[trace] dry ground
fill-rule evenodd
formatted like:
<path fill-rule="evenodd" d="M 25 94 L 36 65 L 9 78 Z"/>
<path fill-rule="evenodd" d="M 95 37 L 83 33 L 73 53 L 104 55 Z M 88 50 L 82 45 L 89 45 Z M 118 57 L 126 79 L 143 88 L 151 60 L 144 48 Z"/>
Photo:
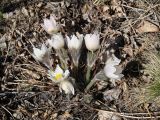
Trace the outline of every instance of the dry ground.
<path fill-rule="evenodd" d="M 146 58 L 146 53 L 150 52 L 156 54 L 160 51 L 160 36 L 159 32 L 160 10 L 160 0 L 154 0 L 106 0 L 99 5 L 96 0 L 94 5 L 94 1 L 86 0 L 74 0 L 70 1 L 48 0 L 1 0 L 0 3 L 0 71 L 0 119 L 5 120 L 19 119 L 20 120 L 98 120 L 96 119 L 105 120 L 118 120 L 122 119 L 126 120 L 133 119 L 158 119 L 160 109 L 160 105 L 154 100 L 147 100 L 144 91 L 145 87 L 151 83 L 152 79 L 148 73 L 144 72 L 145 69 L 144 64 L 148 63 L 149 59 Z M 32 44 L 38 46 L 45 42 L 50 37 L 43 29 L 40 24 L 43 23 L 43 18 L 47 17 L 51 14 L 55 14 L 57 17 L 59 22 L 64 25 L 61 30 L 63 34 L 71 35 L 73 33 L 77 32 L 85 34 L 94 31 L 95 29 L 99 30 L 102 37 L 102 47 L 105 51 L 107 43 L 111 45 L 108 49 L 113 48 L 117 57 L 121 59 L 122 63 L 124 78 L 114 87 L 107 82 L 107 84 L 102 82 L 96 83 L 88 93 L 84 92 L 84 84 L 76 89 L 76 93 L 69 101 L 64 95 L 59 92 L 58 86 L 52 83 L 47 77 L 45 66 L 38 63 L 31 57 L 32 49 Z M 96 65 L 100 68 L 104 67 L 104 62 L 98 60 Z M 52 55 L 54 59 L 54 63 L 58 62 L 55 52 L 53 50 Z M 83 63 L 82 61 L 80 69 L 83 69 Z"/>

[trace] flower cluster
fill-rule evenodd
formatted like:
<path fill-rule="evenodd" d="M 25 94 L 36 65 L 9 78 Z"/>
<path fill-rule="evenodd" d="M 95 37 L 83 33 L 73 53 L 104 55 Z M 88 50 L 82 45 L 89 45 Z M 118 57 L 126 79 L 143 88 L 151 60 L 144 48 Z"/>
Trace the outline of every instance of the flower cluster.
<path fill-rule="evenodd" d="M 33 48 L 33 57 L 38 61 L 44 64 L 48 69 L 48 78 L 59 85 L 60 92 L 64 91 L 66 95 L 67 94 L 75 94 L 74 84 L 73 79 L 75 79 L 70 76 L 70 72 L 68 69 L 69 65 L 68 67 L 67 61 L 70 60 L 72 61 L 74 67 L 78 68 L 80 55 L 81 55 L 81 51 L 83 44 L 83 39 L 85 44 L 85 45 L 88 50 L 87 57 L 87 68 L 86 77 L 87 85 L 91 80 L 91 70 L 97 59 L 97 51 L 100 47 L 100 35 L 97 30 L 92 33 L 94 34 L 87 34 L 83 35 L 83 34 L 76 33 L 70 36 L 66 35 L 63 35 L 60 31 L 61 26 L 56 21 L 56 20 L 55 16 L 50 16 L 50 19 L 45 18 L 43 23 L 42 26 L 47 33 L 51 35 L 51 39 L 48 39 L 45 44 L 42 44 L 41 49 L 34 47 Z M 107 77 L 112 81 L 119 80 L 124 76 L 121 74 L 122 70 L 118 65 L 120 64 L 120 60 L 113 55 L 112 56 L 112 57 L 107 60 L 104 68 L 104 72 L 107 79 Z M 55 69 L 52 68 L 53 64 L 51 58 L 51 52 L 52 48 L 55 50 L 60 60 L 60 64 L 57 64 Z M 66 44 L 68 49 L 65 48 Z M 68 56 L 69 53 L 71 57 Z"/>

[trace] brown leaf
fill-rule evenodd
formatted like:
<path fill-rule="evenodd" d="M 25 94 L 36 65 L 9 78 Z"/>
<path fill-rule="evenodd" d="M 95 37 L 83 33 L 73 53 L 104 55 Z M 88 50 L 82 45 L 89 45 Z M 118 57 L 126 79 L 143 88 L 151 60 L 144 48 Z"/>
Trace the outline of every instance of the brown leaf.
<path fill-rule="evenodd" d="M 104 97 L 104 98 L 106 101 L 111 100 L 109 101 L 116 100 L 118 99 L 121 92 L 121 89 L 115 88 L 112 89 L 104 92 L 103 91 Z"/>
<path fill-rule="evenodd" d="M 40 82 L 34 79 L 29 79 L 28 82 L 30 84 L 35 85 L 33 84 L 38 84 Z"/>
<path fill-rule="evenodd" d="M 128 55 L 132 57 L 133 55 L 133 50 L 131 46 L 127 46 L 123 48 L 123 51 L 128 54 Z"/>
<path fill-rule="evenodd" d="M 141 33 L 154 32 L 159 32 L 159 30 L 160 30 L 158 26 L 148 21 L 142 21 L 138 26 L 136 29 L 137 32 L 141 34 Z"/>
<path fill-rule="evenodd" d="M 100 118 L 97 120 L 120 120 L 122 119 L 113 113 L 109 111 L 105 111 L 99 110 L 98 114 L 98 118 Z"/>
<path fill-rule="evenodd" d="M 101 90 L 107 87 L 108 86 L 108 82 L 106 81 L 102 81 L 104 80 L 100 81 L 97 83 L 97 86 L 98 90 Z"/>
<path fill-rule="evenodd" d="M 25 72 L 30 76 L 36 79 L 40 79 L 40 75 L 37 73 L 33 71 L 26 69 Z"/>

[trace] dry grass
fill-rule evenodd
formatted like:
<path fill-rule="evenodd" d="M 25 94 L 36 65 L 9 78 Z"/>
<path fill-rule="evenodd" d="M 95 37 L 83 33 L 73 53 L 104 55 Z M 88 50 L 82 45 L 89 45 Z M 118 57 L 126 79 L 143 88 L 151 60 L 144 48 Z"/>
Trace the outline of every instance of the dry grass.
<path fill-rule="evenodd" d="M 151 60 L 151 61 L 150 63 L 146 65 L 146 72 L 150 74 L 152 77 L 154 81 L 154 82 L 149 85 L 147 89 L 148 92 L 150 96 L 150 98 L 154 99 L 160 96 L 160 69 L 159 71 L 160 67 L 160 55 L 151 54 L 149 55 Z"/>

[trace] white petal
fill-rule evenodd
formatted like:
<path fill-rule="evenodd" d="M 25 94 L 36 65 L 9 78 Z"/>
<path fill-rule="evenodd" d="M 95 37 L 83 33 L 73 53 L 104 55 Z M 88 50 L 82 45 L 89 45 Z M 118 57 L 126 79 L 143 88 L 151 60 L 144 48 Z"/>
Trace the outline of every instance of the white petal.
<path fill-rule="evenodd" d="M 114 64 L 113 62 L 114 65 L 119 65 L 121 61 L 121 60 L 117 58 L 117 57 L 113 55 Z"/>
<path fill-rule="evenodd" d="M 42 44 L 41 49 L 42 52 L 46 53 L 48 50 L 48 49 L 45 44 Z"/>
<path fill-rule="evenodd" d="M 68 48 L 71 49 L 79 50 L 81 48 L 83 39 L 82 36 L 79 40 L 77 36 L 73 35 L 72 34 L 71 38 L 67 36 L 66 36 Z"/>
<path fill-rule="evenodd" d="M 106 62 L 106 64 L 109 64 L 113 66 L 118 65 L 120 64 L 121 60 L 116 57 L 113 55 L 112 54 L 112 58 L 111 56 Z"/>
<path fill-rule="evenodd" d="M 81 41 L 79 40 L 78 39 L 75 35 L 72 35 L 71 41 L 73 48 L 78 49 L 81 47 Z"/>
<path fill-rule="evenodd" d="M 70 88 L 73 95 L 75 94 L 74 86 L 72 84 L 72 87 Z"/>
<path fill-rule="evenodd" d="M 50 19 L 45 18 L 44 20 L 44 24 L 42 24 L 42 26 L 45 30 L 47 32 L 50 34 L 51 34 L 55 33 L 59 31 L 59 26 L 56 22 L 53 16 L 50 16 Z"/>
<path fill-rule="evenodd" d="M 116 68 L 112 66 L 107 65 L 106 67 L 105 65 L 104 71 L 106 76 L 111 79 L 119 79 L 119 76 L 113 73 L 117 72 L 116 71 Z"/>
<path fill-rule="evenodd" d="M 33 47 L 33 57 L 37 60 L 41 62 L 48 67 L 52 66 L 51 63 L 52 65 L 50 58 L 50 49 L 47 48 L 45 44 L 42 44 L 41 49 L 40 49 Z"/>
<path fill-rule="evenodd" d="M 54 77 L 54 72 L 52 70 L 48 70 L 48 74 L 47 74 L 49 79 L 51 79 L 51 81 Z"/>
<path fill-rule="evenodd" d="M 55 17 L 56 16 L 51 15 L 50 18 L 50 22 L 51 20 L 54 28 L 54 31 L 59 31 L 60 27 L 58 23 L 56 22 Z"/>
<path fill-rule="evenodd" d="M 66 95 L 67 94 L 73 94 L 74 96 L 75 90 L 74 92 L 74 88 L 72 84 L 72 83 L 67 80 L 65 80 L 61 82 L 60 85 L 60 89 L 64 91 Z"/>
<path fill-rule="evenodd" d="M 123 76 L 123 74 L 121 74 L 122 70 L 123 69 L 116 65 L 120 65 L 118 64 L 122 61 L 116 57 L 113 55 L 111 55 L 113 56 L 106 61 L 106 66 L 105 64 L 104 70 L 105 74 L 108 78 L 118 80 L 122 78 Z"/>
<path fill-rule="evenodd" d="M 34 47 L 33 50 L 35 58 L 36 59 L 40 61 L 42 61 L 44 54 L 40 49 Z"/>
<path fill-rule="evenodd" d="M 82 34 L 78 34 L 77 36 L 80 41 L 82 42 L 83 40 L 84 35 Z"/>
<path fill-rule="evenodd" d="M 41 54 L 41 50 L 37 48 L 33 47 L 33 51 L 36 56 L 39 56 Z"/>
<path fill-rule="evenodd" d="M 48 74 L 47 74 L 49 79 L 55 82 L 56 83 L 61 82 L 58 80 L 56 80 L 54 75 L 56 74 L 51 70 L 48 70 Z"/>
<path fill-rule="evenodd" d="M 105 64 L 108 65 L 109 64 L 113 66 L 114 66 L 113 62 L 114 62 L 112 57 L 108 58 Z"/>
<path fill-rule="evenodd" d="M 64 79 L 68 78 L 70 74 L 69 70 L 66 70 L 64 73 Z"/>
<path fill-rule="evenodd" d="M 53 25 L 52 21 L 48 19 L 44 19 L 44 26 L 49 29 L 53 29 L 54 26 Z"/>
<path fill-rule="evenodd" d="M 53 43 L 54 44 L 52 39 L 48 39 L 47 41 L 50 46 L 53 47 Z"/>
<path fill-rule="evenodd" d="M 50 17 L 50 21 L 51 20 L 53 25 L 56 26 L 57 23 L 56 22 L 55 17 L 51 15 Z"/>
<path fill-rule="evenodd" d="M 64 72 L 63 72 L 62 68 L 58 65 L 57 65 L 55 70 L 54 73 L 55 74 L 62 74 L 62 76 Z"/>
<path fill-rule="evenodd" d="M 117 66 L 115 66 L 116 70 L 115 74 L 119 74 L 122 73 L 123 69 L 121 67 Z"/>
<path fill-rule="evenodd" d="M 51 39 L 48 39 L 48 41 L 49 45 L 55 49 L 59 49 L 63 48 L 65 43 L 64 42 L 63 36 L 59 33 L 60 34 L 54 34 Z"/>
<path fill-rule="evenodd" d="M 88 50 L 93 51 L 97 50 L 99 48 L 100 44 L 99 34 L 95 32 L 94 34 L 86 34 L 84 38 L 85 39 L 85 43 Z"/>
<path fill-rule="evenodd" d="M 71 49 L 72 48 L 71 39 L 68 37 L 70 36 L 66 36 L 68 48 Z"/>
<path fill-rule="evenodd" d="M 72 35 L 71 38 L 71 48 L 69 49 L 74 49 L 72 48 L 76 49 L 77 45 L 78 39 L 75 35 Z"/>
<path fill-rule="evenodd" d="M 52 70 L 48 70 L 48 76 L 53 77 L 54 77 L 54 72 Z"/>

